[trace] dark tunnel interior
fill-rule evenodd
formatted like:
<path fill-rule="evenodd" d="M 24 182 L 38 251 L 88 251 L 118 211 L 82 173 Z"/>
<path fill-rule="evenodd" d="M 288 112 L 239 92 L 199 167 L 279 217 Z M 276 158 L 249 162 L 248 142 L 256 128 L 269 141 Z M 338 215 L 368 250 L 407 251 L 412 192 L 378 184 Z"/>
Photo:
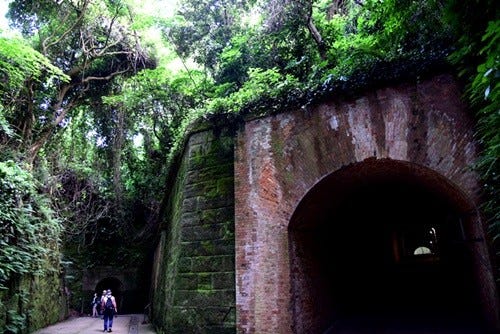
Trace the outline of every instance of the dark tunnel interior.
<path fill-rule="evenodd" d="M 103 290 L 108 290 L 108 289 L 112 291 L 112 295 L 115 297 L 118 309 L 122 311 L 123 301 L 122 295 L 123 291 L 122 283 L 119 279 L 112 277 L 107 277 L 109 278 L 105 278 L 98 283 L 95 289 L 95 293 L 96 292 L 98 296 L 101 296 Z"/>
<path fill-rule="evenodd" d="M 382 170 L 378 173 L 348 173 L 323 180 L 302 202 L 297 209 L 290 227 L 292 305 L 295 321 L 295 332 L 324 333 L 343 333 L 344 327 L 359 326 L 359 333 L 368 333 L 376 327 L 403 333 L 418 326 L 437 326 L 445 333 L 455 333 L 452 327 L 461 328 L 456 333 L 467 333 L 464 328 L 471 328 L 471 332 L 477 330 L 480 309 L 477 285 L 474 280 L 471 249 L 466 243 L 465 224 L 461 208 L 452 200 L 453 194 L 443 193 L 444 189 L 418 179 L 405 172 L 389 173 Z"/>

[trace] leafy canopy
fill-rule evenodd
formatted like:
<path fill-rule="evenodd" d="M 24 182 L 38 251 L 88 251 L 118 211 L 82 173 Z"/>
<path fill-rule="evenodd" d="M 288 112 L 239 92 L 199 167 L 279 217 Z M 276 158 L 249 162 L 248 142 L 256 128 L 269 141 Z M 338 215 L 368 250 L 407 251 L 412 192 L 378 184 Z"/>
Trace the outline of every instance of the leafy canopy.
<path fill-rule="evenodd" d="M 10 6 L 11 23 L 23 33 L 24 39 L 0 38 L 0 88 L 2 95 L 0 113 L 0 140 L 2 160 L 28 164 L 34 178 L 31 182 L 38 191 L 52 194 L 51 207 L 64 226 L 67 253 L 89 266 L 96 263 L 96 253 L 85 252 L 107 239 L 123 242 L 121 249 L 109 255 L 118 263 L 135 259 L 132 245 L 146 248 L 160 221 L 159 213 L 169 166 L 182 147 L 186 130 L 199 119 L 218 120 L 224 127 L 249 112 L 260 113 L 278 112 L 291 105 L 305 108 L 326 93 L 352 91 L 369 83 L 371 76 L 389 76 L 388 70 L 401 74 L 408 69 L 401 64 L 425 64 L 450 59 L 467 83 L 467 98 L 478 119 L 478 131 L 484 150 L 478 165 L 484 177 L 485 189 L 491 198 L 498 198 L 499 115 L 498 111 L 499 43 L 498 11 L 492 0 L 469 2 L 450 0 L 296 0 L 179 0 L 172 15 L 165 15 L 165 11 L 146 12 L 147 5 L 137 0 L 14 0 Z M 493 200 L 489 202 L 492 232 L 500 235 L 498 202 Z"/>

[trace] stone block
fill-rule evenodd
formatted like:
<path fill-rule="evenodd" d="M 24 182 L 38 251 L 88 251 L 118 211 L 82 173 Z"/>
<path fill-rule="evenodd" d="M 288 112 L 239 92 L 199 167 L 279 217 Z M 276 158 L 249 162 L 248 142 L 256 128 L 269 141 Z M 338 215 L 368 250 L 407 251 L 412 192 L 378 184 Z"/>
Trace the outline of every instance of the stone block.
<path fill-rule="evenodd" d="M 231 221 L 232 223 L 234 220 L 234 209 L 231 205 L 230 207 L 225 207 L 211 208 L 203 210 L 198 210 L 187 212 L 183 212 L 181 218 L 180 225 L 184 227 L 186 226 L 190 226 L 206 224 L 213 224 Z"/>
<path fill-rule="evenodd" d="M 192 264 L 192 272 L 230 272 L 235 270 L 234 264 L 235 260 L 233 254 L 228 255 L 218 256 L 203 256 L 195 257 L 191 258 Z"/>
<path fill-rule="evenodd" d="M 234 320 L 233 320 L 234 307 L 210 307 L 201 309 L 196 307 L 181 307 L 175 306 L 170 308 L 169 313 L 169 323 L 167 331 L 170 334 L 183 334 L 187 333 L 210 334 L 224 334 L 235 333 Z"/>
<path fill-rule="evenodd" d="M 229 324 L 234 324 L 235 308 L 233 307 L 210 307 L 199 310 L 198 311 L 200 315 L 205 321 L 208 325 L 207 327 L 223 326 Z"/>
<path fill-rule="evenodd" d="M 198 276 L 197 274 L 187 273 L 181 273 L 177 275 L 176 280 L 175 286 L 177 289 L 184 290 L 196 290 L 198 287 Z"/>
<path fill-rule="evenodd" d="M 220 194 L 216 195 L 211 198 L 207 198 L 207 196 L 199 198 L 198 205 L 197 203 L 197 208 L 200 210 L 204 210 L 218 208 L 230 207 L 233 205 L 234 201 L 232 194 Z"/>
<path fill-rule="evenodd" d="M 230 240 L 207 240 L 205 241 L 185 242 L 181 242 L 181 254 L 189 257 L 200 256 L 221 255 L 225 255 L 234 254 L 234 241 Z"/>
<path fill-rule="evenodd" d="M 197 241 L 210 240 L 223 239 L 228 229 L 227 224 L 202 224 L 204 225 L 187 226 L 182 229 L 181 241 Z M 232 223 L 228 225 L 233 225 Z"/>
<path fill-rule="evenodd" d="M 228 163 L 221 163 L 217 165 L 205 168 L 199 168 L 193 169 L 188 171 L 186 177 L 186 181 L 189 185 L 189 183 L 194 183 L 199 182 L 203 180 L 212 180 L 216 178 L 228 177 L 232 177 L 233 173 L 233 162 Z"/>
<path fill-rule="evenodd" d="M 212 280 L 212 285 L 214 289 L 235 289 L 235 273 L 233 272 L 218 272 L 220 273 L 215 273 L 211 276 Z"/>
<path fill-rule="evenodd" d="M 185 198 L 182 203 L 182 207 L 184 212 L 194 212 L 198 210 L 199 204 L 200 202 L 198 197 L 193 197 L 189 198 Z"/>
<path fill-rule="evenodd" d="M 218 186 L 217 182 L 209 181 L 205 182 L 202 182 L 187 184 L 184 189 L 184 196 L 185 198 L 189 198 L 199 196 L 203 196 L 204 194 L 218 192 Z"/>
<path fill-rule="evenodd" d="M 236 333 L 236 331 L 235 327 L 230 325 L 231 326 L 209 326 L 206 328 L 207 332 L 207 333 L 214 334 L 232 334 Z"/>
<path fill-rule="evenodd" d="M 191 272 L 192 270 L 192 259 L 188 257 L 180 257 L 178 261 L 178 271 L 181 273 Z"/>
<path fill-rule="evenodd" d="M 202 309 L 210 307 L 231 307 L 235 305 L 235 290 L 176 290 L 174 294 L 174 306 L 180 306 L 191 307 L 195 306 L 198 308 Z"/>
<path fill-rule="evenodd" d="M 210 143 L 214 138 L 213 134 L 209 131 L 201 131 L 203 132 L 198 132 L 191 135 L 189 139 L 189 145 L 192 146 L 200 145 L 208 143 Z"/>

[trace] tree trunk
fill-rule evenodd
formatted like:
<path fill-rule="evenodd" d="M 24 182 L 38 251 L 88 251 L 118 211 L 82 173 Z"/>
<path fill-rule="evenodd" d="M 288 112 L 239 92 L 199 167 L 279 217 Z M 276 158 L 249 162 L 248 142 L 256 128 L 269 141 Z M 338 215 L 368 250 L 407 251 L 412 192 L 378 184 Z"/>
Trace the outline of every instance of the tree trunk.
<path fill-rule="evenodd" d="M 308 29 L 316 43 L 319 52 L 321 57 L 321 59 L 325 60 L 326 58 L 326 46 L 323 40 L 321 35 L 315 26 L 312 20 L 312 16 L 309 16 L 307 24 Z"/>
<path fill-rule="evenodd" d="M 115 192 L 116 202 L 116 206 L 120 215 L 122 211 L 123 212 L 122 208 L 123 202 L 123 188 L 121 180 L 121 158 L 124 142 L 125 114 L 123 108 L 119 107 L 115 110 L 116 114 L 116 121 L 113 132 L 114 134 L 113 138 L 112 153 L 113 175 L 113 184 Z"/>
<path fill-rule="evenodd" d="M 320 33 L 316 27 L 313 21 L 312 16 L 313 7 L 312 6 L 312 2 L 310 2 L 308 7 L 307 10 L 307 27 L 317 46 L 321 59 L 325 60 L 326 58 L 326 46 L 324 41 Z"/>

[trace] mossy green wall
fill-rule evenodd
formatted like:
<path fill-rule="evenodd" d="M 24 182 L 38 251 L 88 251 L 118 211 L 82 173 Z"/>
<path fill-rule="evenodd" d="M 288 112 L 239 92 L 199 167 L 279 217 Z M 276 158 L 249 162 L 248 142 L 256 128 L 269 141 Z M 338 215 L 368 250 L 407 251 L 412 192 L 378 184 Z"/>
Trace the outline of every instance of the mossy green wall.
<path fill-rule="evenodd" d="M 165 226 L 159 240 L 154 267 L 152 295 L 152 319 L 158 328 L 168 333 L 235 333 L 234 218 L 234 140 L 231 135 L 214 135 L 211 130 L 191 135 L 176 175 L 176 181 L 170 193 L 169 209 L 167 210 Z"/>
<path fill-rule="evenodd" d="M 59 263 L 53 263 L 53 261 L 47 261 L 44 268 L 46 272 L 44 275 L 28 275 L 14 279 L 10 282 L 8 290 L 0 291 L 0 329 L 3 329 L 2 333 L 30 333 L 40 328 L 64 319 L 68 315 L 67 300 L 61 274 L 60 273 Z"/>

